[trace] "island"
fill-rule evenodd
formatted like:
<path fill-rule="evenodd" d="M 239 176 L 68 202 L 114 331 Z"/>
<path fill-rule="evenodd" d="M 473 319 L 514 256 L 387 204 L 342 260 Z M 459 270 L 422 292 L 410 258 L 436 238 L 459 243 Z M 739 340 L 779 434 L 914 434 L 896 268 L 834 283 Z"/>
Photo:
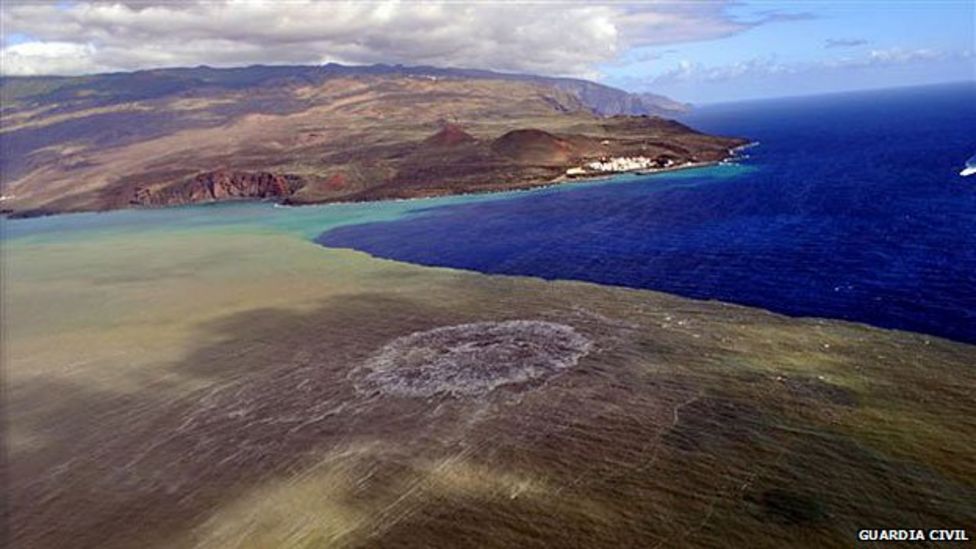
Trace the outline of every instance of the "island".
<path fill-rule="evenodd" d="M 687 107 L 655 96 L 637 95 L 587 81 L 447 69 L 390 67 L 251 67 L 239 69 L 169 69 L 69 78 L 49 77 L 5 78 L 0 82 L 3 104 L 2 210 L 13 216 L 164 206 L 246 199 L 265 199 L 291 205 L 412 198 L 525 189 L 569 180 L 630 171 L 655 171 L 710 164 L 729 158 L 746 139 L 706 135 L 668 118 Z"/>

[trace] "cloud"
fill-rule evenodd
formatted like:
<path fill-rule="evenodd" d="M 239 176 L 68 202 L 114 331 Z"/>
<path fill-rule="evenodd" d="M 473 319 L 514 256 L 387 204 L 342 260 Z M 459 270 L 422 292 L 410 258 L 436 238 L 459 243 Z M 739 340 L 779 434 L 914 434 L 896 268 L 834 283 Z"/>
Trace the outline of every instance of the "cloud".
<path fill-rule="evenodd" d="M 713 39 L 734 34 L 766 23 L 790 18 L 783 14 L 767 14 L 746 22 L 727 13 L 734 1 L 694 2 L 647 1 L 638 5 L 535 2 L 424 3 L 403 1 L 361 2 L 226 0 L 159 2 L 130 1 L 124 2 L 22 3 L 6 1 L 0 13 L 6 33 L 30 37 L 30 42 L 6 43 L 0 52 L 4 74 L 73 74 L 170 66 L 272 64 L 308 64 L 335 62 L 355 64 L 384 63 L 423 64 L 564 75 L 594 76 L 594 67 L 613 60 L 628 47 Z"/>
<path fill-rule="evenodd" d="M 868 58 L 869 64 L 896 64 L 913 62 L 918 61 L 925 61 L 945 59 L 950 56 L 947 52 L 925 48 L 921 49 L 913 49 L 892 48 L 881 50 L 870 50 Z"/>
<path fill-rule="evenodd" d="M 868 41 L 863 39 L 826 39 L 824 48 L 844 48 L 855 47 L 868 44 Z"/>
<path fill-rule="evenodd" d="M 819 17 L 811 12 L 785 12 L 781 10 L 767 10 L 758 13 L 759 19 L 754 22 L 754 24 L 763 24 L 771 22 L 788 21 L 806 21 L 816 19 Z"/>
<path fill-rule="evenodd" d="M 896 47 L 892 48 L 871 50 L 864 56 L 825 60 L 820 65 L 826 68 L 840 68 L 889 66 L 928 62 L 947 61 L 965 59 L 969 55 L 968 51 L 952 51 L 924 48 L 901 48 Z"/>
<path fill-rule="evenodd" d="M 685 60 L 680 61 L 677 65 L 652 79 L 653 84 L 681 82 L 719 82 L 744 77 L 764 76 L 796 72 L 796 68 L 779 62 L 773 57 L 747 59 L 731 64 L 711 67 Z"/>
<path fill-rule="evenodd" d="M 76 72 L 97 72 L 101 68 L 92 63 L 93 48 L 89 45 L 66 42 L 38 42 L 34 41 L 14 44 L 3 49 L 3 57 L 2 61 L 4 72 L 8 74 L 31 75 L 49 73 L 64 74 Z M 43 67 L 45 72 L 37 72 L 38 67 Z"/>
<path fill-rule="evenodd" d="M 917 63 L 961 60 L 971 58 L 973 54 L 971 50 L 955 52 L 923 48 L 916 49 L 900 48 L 890 48 L 872 50 L 863 55 L 829 59 L 812 62 L 785 63 L 778 60 L 775 56 L 754 58 L 726 65 L 710 66 L 683 60 L 673 67 L 657 76 L 645 81 L 649 85 L 657 85 L 681 83 L 711 83 L 743 78 L 755 79 L 764 77 L 799 74 L 821 70 L 878 67 L 913 64 Z"/>

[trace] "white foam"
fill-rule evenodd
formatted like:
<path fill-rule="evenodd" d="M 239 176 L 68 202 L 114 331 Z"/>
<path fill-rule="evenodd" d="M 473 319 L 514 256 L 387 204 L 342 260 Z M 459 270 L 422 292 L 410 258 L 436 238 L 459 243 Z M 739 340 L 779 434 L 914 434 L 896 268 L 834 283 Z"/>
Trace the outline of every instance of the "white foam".
<path fill-rule="evenodd" d="M 576 365 L 590 349 L 593 342 L 570 326 L 546 321 L 514 320 L 501 322 L 481 322 L 442 327 L 397 338 L 383 347 L 352 372 L 357 390 L 369 393 L 376 391 L 400 396 L 427 397 L 437 394 L 450 394 L 456 396 L 484 395 L 503 385 L 517 385 L 544 378 Z"/>

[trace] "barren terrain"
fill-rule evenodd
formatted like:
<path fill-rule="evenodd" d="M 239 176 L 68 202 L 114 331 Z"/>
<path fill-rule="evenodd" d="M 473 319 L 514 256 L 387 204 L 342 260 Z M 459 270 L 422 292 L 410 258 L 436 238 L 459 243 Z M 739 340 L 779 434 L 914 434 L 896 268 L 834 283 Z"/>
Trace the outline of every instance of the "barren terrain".
<path fill-rule="evenodd" d="M 304 77 L 252 78 L 241 83 L 175 80 L 166 70 L 141 73 L 62 79 L 8 79 L 3 82 L 2 168 L 3 210 L 18 216 L 254 198 L 303 203 L 413 197 L 525 188 L 562 179 L 568 169 L 602 158 L 637 155 L 672 165 L 722 160 L 744 140 L 707 136 L 675 122 L 652 116 L 604 115 L 580 93 L 545 81 L 485 76 L 481 77 L 403 73 L 302 73 Z"/>

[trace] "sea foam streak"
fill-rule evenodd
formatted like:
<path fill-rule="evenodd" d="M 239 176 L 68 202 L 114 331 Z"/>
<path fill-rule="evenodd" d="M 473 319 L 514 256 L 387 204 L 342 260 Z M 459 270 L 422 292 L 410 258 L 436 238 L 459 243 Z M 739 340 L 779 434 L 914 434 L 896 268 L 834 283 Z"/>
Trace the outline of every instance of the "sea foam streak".
<path fill-rule="evenodd" d="M 964 168 L 960 173 L 961 176 L 968 176 L 976 174 L 976 155 L 974 155 L 968 159 Z"/>

